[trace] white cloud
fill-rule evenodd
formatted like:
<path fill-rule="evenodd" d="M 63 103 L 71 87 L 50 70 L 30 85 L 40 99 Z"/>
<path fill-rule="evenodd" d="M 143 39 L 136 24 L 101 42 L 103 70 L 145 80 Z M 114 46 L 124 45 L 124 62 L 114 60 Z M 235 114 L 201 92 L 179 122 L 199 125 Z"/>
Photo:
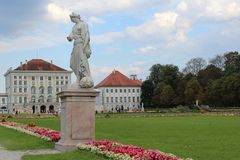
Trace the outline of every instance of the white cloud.
<path fill-rule="evenodd" d="M 135 52 L 136 54 L 140 54 L 138 53 L 143 54 L 147 54 L 155 52 L 157 48 L 155 46 L 151 45 L 147 45 L 147 46 L 140 48 L 138 48 Z"/>
<path fill-rule="evenodd" d="M 53 3 L 49 3 L 51 4 L 48 4 L 47 9 L 50 16 L 50 18 L 51 18 L 56 21 L 62 22 L 66 22 L 65 23 L 69 21 L 69 16 L 71 12 L 66 8 L 64 8 L 60 7 Z"/>
<path fill-rule="evenodd" d="M 153 0 L 150 2 L 145 1 L 147 0 L 100 0 L 67 0 L 69 1 L 63 0 L 53 0 L 52 3 L 60 8 L 64 8 L 64 7 L 72 11 L 78 12 L 85 15 L 93 15 L 108 14 L 114 12 L 132 10 L 130 9 L 135 9 L 139 7 L 144 7 L 147 5 L 156 4 L 154 3 L 158 0 Z"/>
<path fill-rule="evenodd" d="M 131 37 L 137 40 L 145 40 L 146 38 L 146 36 L 156 37 L 165 35 L 173 31 L 174 28 L 177 20 L 178 16 L 179 15 L 174 12 L 165 12 L 161 13 L 156 13 L 154 14 L 154 18 L 151 20 L 149 20 L 138 26 L 136 26 L 128 27 L 126 30 L 126 34 L 127 34 Z"/>
<path fill-rule="evenodd" d="M 179 3 L 177 7 L 177 10 L 181 12 L 183 12 L 187 11 L 188 7 L 187 3 L 183 1 Z"/>
<path fill-rule="evenodd" d="M 102 19 L 94 16 L 90 16 L 88 19 L 88 24 L 90 25 L 99 24 L 103 24 L 106 22 Z"/>

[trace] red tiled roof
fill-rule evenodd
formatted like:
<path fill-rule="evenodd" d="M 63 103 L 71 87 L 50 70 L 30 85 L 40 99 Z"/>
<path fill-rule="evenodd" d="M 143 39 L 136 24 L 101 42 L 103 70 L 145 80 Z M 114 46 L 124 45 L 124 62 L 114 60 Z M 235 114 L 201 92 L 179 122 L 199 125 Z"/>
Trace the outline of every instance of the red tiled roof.
<path fill-rule="evenodd" d="M 16 68 L 15 70 L 33 70 L 37 71 L 35 70 L 42 71 L 66 71 L 66 70 L 53 64 L 48 62 L 41 59 L 33 59 L 24 64 Z"/>
<path fill-rule="evenodd" d="M 96 84 L 95 88 L 104 87 L 127 87 L 131 86 L 136 87 L 140 87 L 142 84 L 143 83 L 139 80 L 133 80 L 129 79 L 129 78 L 118 71 L 114 70 L 113 72 L 97 85 Z"/>

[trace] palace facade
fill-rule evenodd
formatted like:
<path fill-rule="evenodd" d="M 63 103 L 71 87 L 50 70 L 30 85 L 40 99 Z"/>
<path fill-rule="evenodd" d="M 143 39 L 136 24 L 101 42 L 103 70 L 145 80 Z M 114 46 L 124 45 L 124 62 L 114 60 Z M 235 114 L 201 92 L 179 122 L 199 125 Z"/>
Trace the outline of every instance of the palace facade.
<path fill-rule="evenodd" d="M 130 78 L 129 78 L 123 74 L 116 70 L 115 70 L 109 75 L 106 78 L 94 87 L 100 91 L 99 97 L 98 95 L 97 99 L 96 110 L 100 112 L 118 112 L 131 111 L 136 110 L 141 108 L 140 101 L 141 103 L 141 89 L 142 81 L 138 80 L 136 75 L 131 75 Z"/>
<path fill-rule="evenodd" d="M 21 113 L 50 113 L 58 110 L 60 105 L 59 106 L 59 101 L 56 95 L 61 89 L 64 85 L 71 84 L 71 72 L 64 69 L 55 65 L 51 62 L 48 62 L 41 59 L 33 59 L 20 64 L 17 68 L 12 70 L 11 67 L 5 74 L 5 83 L 7 99 L 7 105 L 10 113 L 20 112 Z"/>

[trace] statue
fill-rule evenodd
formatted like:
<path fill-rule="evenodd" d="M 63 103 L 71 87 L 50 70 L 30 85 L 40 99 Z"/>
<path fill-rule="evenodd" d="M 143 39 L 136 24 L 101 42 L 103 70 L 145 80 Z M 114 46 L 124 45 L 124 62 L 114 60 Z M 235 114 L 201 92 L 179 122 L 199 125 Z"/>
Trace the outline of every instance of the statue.
<path fill-rule="evenodd" d="M 91 54 L 90 41 L 90 37 L 88 27 L 86 23 L 82 21 L 80 15 L 73 12 L 70 16 L 71 21 L 76 24 L 72 27 L 72 31 L 68 37 L 67 38 L 68 42 L 74 40 L 73 49 L 71 55 L 70 66 L 77 78 L 77 83 L 79 84 L 81 88 L 90 88 L 94 86 L 93 80 L 92 79 L 88 62 L 88 57 L 89 59 Z"/>

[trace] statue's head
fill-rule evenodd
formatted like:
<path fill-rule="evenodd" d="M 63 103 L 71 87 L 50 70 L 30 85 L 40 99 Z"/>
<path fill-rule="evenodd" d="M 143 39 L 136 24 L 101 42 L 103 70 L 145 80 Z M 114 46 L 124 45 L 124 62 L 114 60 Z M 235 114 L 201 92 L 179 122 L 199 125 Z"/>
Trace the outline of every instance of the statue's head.
<path fill-rule="evenodd" d="M 73 12 L 72 13 L 71 15 L 70 13 L 70 19 L 74 22 L 76 22 L 76 19 L 80 20 L 81 19 L 80 15 Z"/>

